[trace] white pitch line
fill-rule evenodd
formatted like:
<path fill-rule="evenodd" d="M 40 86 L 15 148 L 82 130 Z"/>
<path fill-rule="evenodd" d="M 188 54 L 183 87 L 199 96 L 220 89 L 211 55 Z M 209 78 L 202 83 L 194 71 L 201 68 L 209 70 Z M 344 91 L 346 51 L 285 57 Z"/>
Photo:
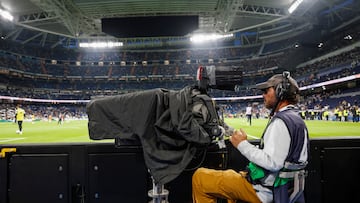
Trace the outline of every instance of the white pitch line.
<path fill-rule="evenodd" d="M 247 134 L 247 136 L 255 139 L 260 139 L 258 137 Z"/>
<path fill-rule="evenodd" d="M 12 141 L 26 139 L 24 138 L 0 138 L 0 142 L 8 142 Z"/>

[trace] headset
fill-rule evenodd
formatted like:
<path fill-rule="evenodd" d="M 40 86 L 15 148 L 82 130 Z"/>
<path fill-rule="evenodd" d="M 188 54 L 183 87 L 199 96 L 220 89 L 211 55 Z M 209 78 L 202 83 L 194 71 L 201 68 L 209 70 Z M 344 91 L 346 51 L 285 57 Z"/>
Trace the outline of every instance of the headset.
<path fill-rule="evenodd" d="M 283 78 L 282 82 L 275 86 L 275 92 L 277 99 L 276 105 L 273 108 L 270 114 L 270 118 L 271 117 L 274 115 L 275 111 L 279 104 L 282 99 L 283 101 L 284 96 L 289 94 L 291 84 L 290 83 L 290 79 L 289 81 L 290 76 L 290 72 L 286 71 L 285 70 L 282 74 Z"/>
<path fill-rule="evenodd" d="M 289 77 L 290 79 L 290 72 L 286 71 L 285 70 L 282 74 L 283 78 L 283 81 L 276 86 L 275 89 L 276 96 L 278 100 L 279 101 L 283 99 L 285 95 L 289 94 L 289 90 L 291 85 L 290 82 Z"/>

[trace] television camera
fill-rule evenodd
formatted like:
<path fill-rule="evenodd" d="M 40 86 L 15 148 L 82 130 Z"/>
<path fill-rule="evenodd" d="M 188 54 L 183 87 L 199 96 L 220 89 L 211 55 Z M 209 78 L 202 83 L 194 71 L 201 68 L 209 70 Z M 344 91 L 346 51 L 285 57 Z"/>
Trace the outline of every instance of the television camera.
<path fill-rule="evenodd" d="M 208 95 L 208 90 L 210 89 L 225 90 L 236 91 L 237 87 L 242 84 L 242 77 L 243 73 L 240 67 L 232 66 L 216 66 L 212 65 L 210 66 L 200 66 L 198 67 L 196 79 L 197 83 L 197 88 L 205 94 Z M 213 126 L 211 129 L 213 135 L 214 141 L 218 144 L 219 148 L 225 148 L 224 137 L 229 136 L 233 133 L 233 129 L 225 123 L 223 118 L 222 111 L 219 111 L 219 107 L 214 103 L 213 104 L 217 111 L 217 122 L 213 122 Z M 210 107 L 209 103 L 207 106 Z M 216 117 L 214 114 L 213 118 Z"/>
<path fill-rule="evenodd" d="M 210 66 L 199 67 L 196 84 L 191 86 L 187 86 L 180 90 L 171 90 L 159 88 L 114 96 L 109 96 L 91 100 L 87 105 L 89 137 L 94 140 L 109 139 L 115 139 L 118 144 L 123 145 L 136 143 L 142 145 L 145 163 L 153 180 L 154 190 L 148 195 L 153 198 L 155 202 L 165 197 L 166 192 L 163 188 L 163 185 L 176 178 L 188 165 L 195 155 L 198 149 L 203 149 L 216 142 L 221 149 L 225 147 L 224 136 L 232 134 L 233 129 L 225 124 L 223 116 L 219 116 L 219 110 L 216 106 L 213 100 L 207 93 L 208 88 L 224 90 L 234 90 L 236 85 L 241 84 L 242 80 L 242 73 L 240 69 L 236 67 Z"/>

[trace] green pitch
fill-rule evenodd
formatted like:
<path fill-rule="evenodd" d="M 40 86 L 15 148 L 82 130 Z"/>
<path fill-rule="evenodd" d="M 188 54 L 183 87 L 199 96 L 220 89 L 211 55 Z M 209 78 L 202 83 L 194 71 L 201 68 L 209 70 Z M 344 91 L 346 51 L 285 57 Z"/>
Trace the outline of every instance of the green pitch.
<path fill-rule="evenodd" d="M 48 122 L 46 121 L 26 122 L 26 120 L 23 124 L 23 134 L 17 134 L 16 131 L 18 128 L 17 124 L 12 122 L 0 123 L 0 144 L 21 143 L 62 143 L 85 142 L 95 142 L 90 140 L 88 135 L 87 120 L 68 120 L 70 121 L 65 121 L 62 125 L 58 125 L 57 121 Z"/>
<path fill-rule="evenodd" d="M 308 128 L 310 138 L 329 137 L 356 136 L 360 136 L 360 122 L 355 123 L 351 122 L 326 121 L 312 120 L 306 120 L 305 122 Z M 248 133 L 248 137 L 256 139 L 260 138 L 269 120 L 261 119 L 253 119 L 250 127 L 245 119 L 241 119 L 237 118 L 238 119 L 226 119 L 225 122 L 229 125 L 237 129 L 242 128 Z"/>
<path fill-rule="evenodd" d="M 29 143 L 63 143 L 86 142 L 113 142 L 113 140 L 94 141 L 89 139 L 88 133 L 87 122 L 86 120 L 76 120 L 72 121 L 65 121 L 63 125 L 58 125 L 56 121 L 51 122 L 39 121 L 33 123 L 29 122 L 23 122 L 23 134 L 16 134 L 17 124 L 10 122 L 0 123 L 0 144 Z M 357 123 L 349 122 L 319 121 L 306 121 L 311 138 L 343 136 L 360 136 L 360 122 Z M 237 129 L 242 128 L 248 133 L 249 139 L 255 139 L 260 138 L 268 120 L 262 119 L 253 119 L 252 126 L 249 126 L 245 119 L 233 118 L 234 119 L 229 119 L 224 120 L 227 124 Z"/>

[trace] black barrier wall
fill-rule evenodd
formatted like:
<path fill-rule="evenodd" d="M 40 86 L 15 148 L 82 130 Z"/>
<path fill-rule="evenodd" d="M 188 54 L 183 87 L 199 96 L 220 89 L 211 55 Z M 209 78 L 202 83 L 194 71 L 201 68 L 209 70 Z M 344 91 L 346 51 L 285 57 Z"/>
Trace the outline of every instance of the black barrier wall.
<path fill-rule="evenodd" d="M 27 203 L 31 202 L 42 203 L 70 202 L 75 203 L 85 202 L 98 203 L 142 203 L 149 202 L 148 192 L 152 187 L 152 181 L 144 162 L 141 146 L 125 146 L 117 147 L 110 143 L 96 144 L 46 145 L 1 145 L 2 152 L 0 160 L 0 203 Z M 311 154 L 305 191 L 306 203 L 353 202 L 360 202 L 360 197 L 357 193 L 359 188 L 358 183 L 360 179 L 360 139 L 353 138 L 349 139 L 322 140 L 311 140 Z M 246 166 L 247 160 L 234 148 L 228 144 L 226 150 L 220 150 L 215 147 L 207 150 L 200 150 L 195 158 L 185 171 L 176 179 L 164 186 L 169 192 L 169 203 L 191 203 L 191 177 L 195 169 L 200 166 L 220 169 L 231 168 L 239 171 Z M 5 153 L 5 149 L 12 149 L 16 149 L 16 152 Z"/>

